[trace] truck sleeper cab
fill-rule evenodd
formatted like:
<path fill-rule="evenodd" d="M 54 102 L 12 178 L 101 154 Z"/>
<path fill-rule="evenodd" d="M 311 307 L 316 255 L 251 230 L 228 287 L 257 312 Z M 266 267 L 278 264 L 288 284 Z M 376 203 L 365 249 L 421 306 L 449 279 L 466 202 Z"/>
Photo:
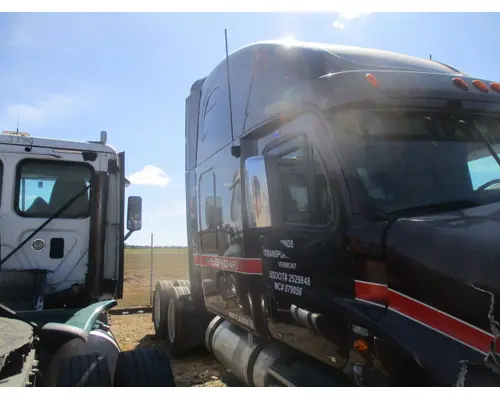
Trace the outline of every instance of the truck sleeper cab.
<path fill-rule="evenodd" d="M 387 52 L 323 44 L 264 42 L 241 48 L 228 57 L 232 112 L 230 116 L 226 62 L 221 62 L 207 78 L 195 82 L 186 101 L 186 187 L 190 280 L 190 309 L 204 309 L 217 316 L 206 328 L 206 345 L 219 360 L 250 386 L 345 385 L 345 377 L 354 385 L 499 385 L 497 344 L 500 310 L 491 305 L 500 293 L 499 249 L 500 173 L 500 88 L 497 83 L 474 79 L 443 63 Z M 170 307 L 154 325 L 169 324 L 167 341 L 172 349 L 180 345 L 178 332 L 194 336 L 193 327 L 175 328 L 185 322 L 177 288 L 165 290 Z M 170 303 L 177 308 L 175 321 L 171 318 Z"/>

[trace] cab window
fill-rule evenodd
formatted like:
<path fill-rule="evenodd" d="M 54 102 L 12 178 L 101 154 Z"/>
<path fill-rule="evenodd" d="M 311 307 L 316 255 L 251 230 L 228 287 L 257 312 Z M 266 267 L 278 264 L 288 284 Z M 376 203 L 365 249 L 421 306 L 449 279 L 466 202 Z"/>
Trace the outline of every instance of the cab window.
<path fill-rule="evenodd" d="M 333 200 L 324 170 L 318 156 L 305 135 L 303 135 L 275 146 L 271 145 L 266 153 L 278 156 L 279 160 L 280 175 L 282 184 L 283 204 L 284 219 L 286 223 L 299 224 L 326 225 L 333 219 Z"/>
<path fill-rule="evenodd" d="M 476 158 L 473 152 L 469 155 L 468 166 L 471 182 L 474 190 L 484 186 L 485 190 L 496 190 L 500 189 L 500 171 L 499 166 L 493 156 L 489 156 Z"/>
<path fill-rule="evenodd" d="M 85 218 L 89 216 L 90 210 L 90 190 L 89 186 L 93 172 L 92 167 L 87 164 L 79 163 L 55 162 L 35 160 L 23 160 L 18 167 L 16 181 L 16 197 L 15 208 L 17 213 L 24 217 L 48 218 L 61 210 L 73 198 L 76 199 L 60 214 L 59 218 Z"/>

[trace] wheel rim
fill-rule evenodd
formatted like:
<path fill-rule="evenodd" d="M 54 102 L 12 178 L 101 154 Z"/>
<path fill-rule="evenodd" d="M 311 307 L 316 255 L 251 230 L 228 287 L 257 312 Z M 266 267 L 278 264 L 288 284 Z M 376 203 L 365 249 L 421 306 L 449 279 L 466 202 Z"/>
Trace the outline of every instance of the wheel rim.
<path fill-rule="evenodd" d="M 169 338 L 171 343 L 173 343 L 175 339 L 175 305 L 173 300 L 169 300 L 168 311 L 168 332 Z"/>
<path fill-rule="evenodd" d="M 156 328 L 160 326 L 161 314 L 161 301 L 159 293 L 157 293 L 157 294 L 155 297 L 155 305 L 154 314 L 155 320 L 154 320 Z"/>

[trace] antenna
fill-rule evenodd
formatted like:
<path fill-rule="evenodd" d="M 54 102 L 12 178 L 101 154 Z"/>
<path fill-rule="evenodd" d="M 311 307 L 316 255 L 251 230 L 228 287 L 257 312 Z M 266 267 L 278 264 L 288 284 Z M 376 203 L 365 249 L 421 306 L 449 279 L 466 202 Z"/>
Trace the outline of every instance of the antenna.
<path fill-rule="evenodd" d="M 18 109 L 17 123 L 16 134 L 19 134 L 19 114 L 20 114 Z"/>
<path fill-rule="evenodd" d="M 432 54 L 429 55 L 430 60 L 432 60 Z"/>
<path fill-rule="evenodd" d="M 228 42 L 227 29 L 225 29 L 225 40 L 226 62 L 227 75 L 228 91 L 229 104 L 230 122 L 231 136 L 233 144 L 231 148 L 231 152 L 233 156 L 238 158 L 240 155 L 240 146 L 234 146 L 234 133 L 232 113 L 232 100 L 231 91 L 230 78 L 229 61 L 228 46 Z"/>

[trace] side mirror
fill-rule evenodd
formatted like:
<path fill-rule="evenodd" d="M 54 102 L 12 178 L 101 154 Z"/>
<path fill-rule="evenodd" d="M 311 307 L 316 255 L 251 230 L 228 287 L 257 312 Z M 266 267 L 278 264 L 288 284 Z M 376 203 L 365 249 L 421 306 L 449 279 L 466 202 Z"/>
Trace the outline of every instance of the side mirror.
<path fill-rule="evenodd" d="M 127 229 L 131 232 L 138 231 L 142 229 L 142 198 L 139 196 L 128 196 L 127 219 Z"/>
<path fill-rule="evenodd" d="M 278 159 L 276 156 L 255 156 L 245 160 L 244 168 L 245 178 L 245 187 L 247 203 L 248 226 L 251 228 L 267 228 L 272 227 L 278 229 L 282 226 L 283 222 L 282 203 L 282 189 L 279 176 Z"/>

